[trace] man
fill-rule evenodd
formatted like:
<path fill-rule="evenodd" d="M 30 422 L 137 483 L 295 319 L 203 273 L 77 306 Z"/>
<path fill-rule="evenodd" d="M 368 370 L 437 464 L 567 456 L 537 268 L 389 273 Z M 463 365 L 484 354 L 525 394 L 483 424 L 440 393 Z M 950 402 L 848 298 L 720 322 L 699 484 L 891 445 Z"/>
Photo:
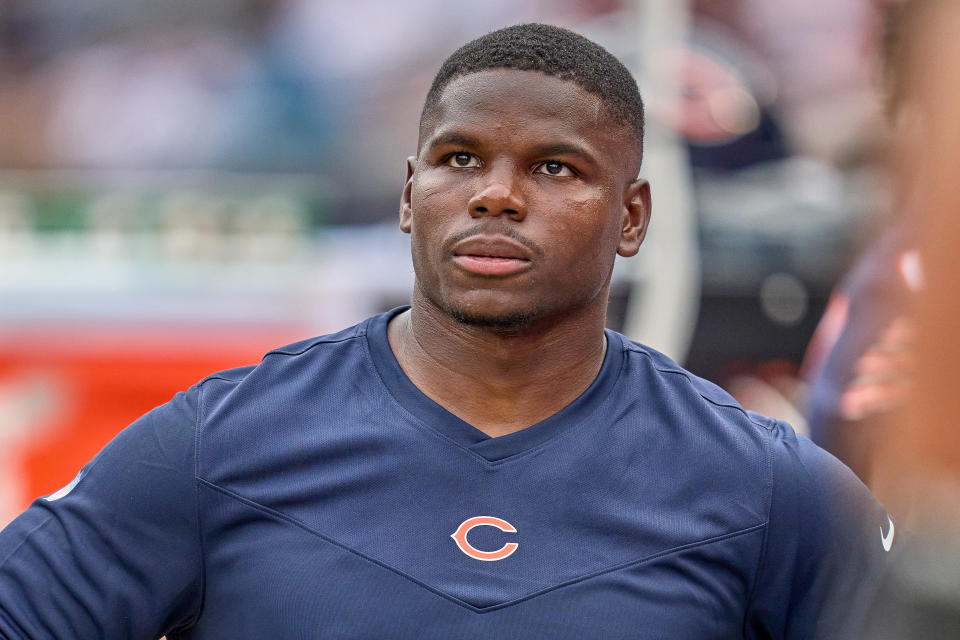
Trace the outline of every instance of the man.
<path fill-rule="evenodd" d="M 0 633 L 9 637 L 210 638 L 838 638 L 893 543 L 893 524 L 847 469 L 778 422 L 747 414 L 723 391 L 692 376 L 663 356 L 603 328 L 614 255 L 636 254 L 650 218 L 650 187 L 638 178 L 643 126 L 641 99 L 630 73 L 604 49 L 572 32 L 543 25 L 521 25 L 494 32 L 462 47 L 443 64 L 424 103 L 417 155 L 409 159 L 399 224 L 411 237 L 416 280 L 411 307 L 377 316 L 349 329 L 273 351 L 257 366 L 216 373 L 125 429 L 67 488 L 38 501 L 0 536 Z"/>

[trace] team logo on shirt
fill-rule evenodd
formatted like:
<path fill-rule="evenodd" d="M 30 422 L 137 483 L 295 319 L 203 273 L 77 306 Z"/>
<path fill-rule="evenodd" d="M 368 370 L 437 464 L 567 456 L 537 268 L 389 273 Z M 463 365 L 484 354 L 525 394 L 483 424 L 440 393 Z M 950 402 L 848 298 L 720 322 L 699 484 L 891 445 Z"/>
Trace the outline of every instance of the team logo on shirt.
<path fill-rule="evenodd" d="M 484 561 L 497 561 L 506 558 L 515 552 L 519 545 L 514 542 L 505 543 L 500 549 L 493 551 L 483 551 L 473 547 L 467 539 L 469 532 L 476 527 L 483 526 L 490 526 L 507 533 L 517 533 L 516 528 L 508 522 L 499 518 L 488 516 L 475 516 L 464 521 L 451 536 L 461 551 L 472 558 Z"/>

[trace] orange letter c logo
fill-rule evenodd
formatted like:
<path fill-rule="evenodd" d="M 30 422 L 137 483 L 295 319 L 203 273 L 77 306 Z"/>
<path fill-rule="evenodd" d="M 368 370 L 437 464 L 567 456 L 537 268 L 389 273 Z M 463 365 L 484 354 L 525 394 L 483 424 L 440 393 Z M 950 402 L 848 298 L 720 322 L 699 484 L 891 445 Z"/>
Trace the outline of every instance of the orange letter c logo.
<path fill-rule="evenodd" d="M 451 536 L 461 551 L 472 558 L 484 561 L 498 561 L 510 556 L 520 546 L 513 542 L 506 543 L 499 549 L 495 551 L 481 551 L 472 546 L 467 539 L 468 533 L 474 528 L 480 526 L 491 526 L 507 533 L 517 533 L 516 528 L 508 522 L 499 518 L 488 516 L 476 516 L 464 521 Z"/>

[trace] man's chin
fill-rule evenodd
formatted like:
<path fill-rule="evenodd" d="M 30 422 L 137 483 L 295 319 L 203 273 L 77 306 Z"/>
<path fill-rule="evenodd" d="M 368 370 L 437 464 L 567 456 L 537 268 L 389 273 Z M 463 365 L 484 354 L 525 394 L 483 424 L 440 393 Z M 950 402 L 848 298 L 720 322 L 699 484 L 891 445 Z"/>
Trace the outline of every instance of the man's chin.
<path fill-rule="evenodd" d="M 427 292 L 416 287 L 413 298 L 418 298 L 429 306 L 445 315 L 459 324 L 468 327 L 508 332 L 525 330 L 543 318 L 542 310 L 536 306 L 528 296 L 510 296 L 488 291 L 470 291 L 465 295 L 426 295 Z"/>
<path fill-rule="evenodd" d="M 534 314 L 516 311 L 508 311 L 496 313 L 471 309 L 466 310 L 454 307 L 449 307 L 445 310 L 453 319 L 462 324 L 473 327 L 504 331 L 521 330 L 531 325 L 535 318 Z"/>

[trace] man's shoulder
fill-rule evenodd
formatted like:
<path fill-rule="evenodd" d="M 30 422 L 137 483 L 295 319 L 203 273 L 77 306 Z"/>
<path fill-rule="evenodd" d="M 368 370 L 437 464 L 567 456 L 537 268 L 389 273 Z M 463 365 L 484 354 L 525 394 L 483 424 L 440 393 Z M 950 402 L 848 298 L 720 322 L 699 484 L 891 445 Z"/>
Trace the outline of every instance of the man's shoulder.
<path fill-rule="evenodd" d="M 266 353 L 258 364 L 237 367 L 215 372 L 202 379 L 198 384 L 203 390 L 203 395 L 208 401 L 241 385 L 246 385 L 250 391 L 269 392 L 279 385 L 293 381 L 288 375 L 294 370 L 305 371 L 312 368 L 321 372 L 326 362 L 341 360 L 350 352 L 365 348 L 361 339 L 365 337 L 370 318 L 359 323 L 336 332 L 315 336 L 272 349 Z"/>
<path fill-rule="evenodd" d="M 627 356 L 624 393 L 651 399 L 640 403 L 644 421 L 648 415 L 660 416 L 688 435 L 680 439 L 683 447 L 702 446 L 714 458 L 749 460 L 750 464 L 727 465 L 737 469 L 737 473 L 751 475 L 754 480 L 781 494 L 793 492 L 792 500 L 820 506 L 841 503 L 873 504 L 869 493 L 846 466 L 784 421 L 745 409 L 729 394 L 718 386 L 686 370 L 668 357 L 652 348 L 622 338 Z"/>
<path fill-rule="evenodd" d="M 649 347 L 623 338 L 624 348 L 631 353 L 636 361 L 632 375 L 635 383 L 650 384 L 649 378 L 653 376 L 660 389 L 657 400 L 671 404 L 674 415 L 716 416 L 716 421 L 699 420 L 699 424 L 708 424 L 714 427 L 746 431 L 757 435 L 757 442 L 766 449 L 774 473 L 782 483 L 788 476 L 812 491 L 843 487 L 863 497 L 864 490 L 862 485 L 844 464 L 805 436 L 798 433 L 786 422 L 745 409 L 728 393 L 715 384 L 686 370 L 665 355 Z"/>
<path fill-rule="evenodd" d="M 337 434 L 347 438 L 374 398 L 385 395 L 366 340 L 368 324 L 375 317 L 343 330 L 300 341 L 269 351 L 258 364 L 219 372 L 208 376 L 198 384 L 196 417 L 197 465 L 199 476 L 212 482 L 239 474 L 255 475 L 257 469 L 273 467 L 301 449 L 309 439 L 322 439 Z"/>
<path fill-rule="evenodd" d="M 652 432 L 660 456 L 650 464 L 662 469 L 664 476 L 674 479 L 684 477 L 697 486 L 702 495 L 716 497 L 728 510 L 731 503 L 750 504 L 748 520 L 757 526 L 768 519 L 775 467 L 782 464 L 780 450 L 798 437 L 788 423 L 744 409 L 729 393 L 718 386 L 688 371 L 657 350 L 628 340 L 620 336 L 625 355 L 616 405 L 620 411 L 629 406 L 629 423 L 637 434 Z"/>
<path fill-rule="evenodd" d="M 614 333 L 620 341 L 625 354 L 626 384 L 643 388 L 655 386 L 658 400 L 672 404 L 676 412 L 687 412 L 700 410 L 738 427 L 770 433 L 780 430 L 792 431 L 790 425 L 745 409 L 723 388 L 685 369 L 666 355 L 646 345 L 632 341 L 624 336 Z"/>
<path fill-rule="evenodd" d="M 369 323 L 379 317 L 375 316 L 337 332 L 314 337 L 269 350 L 257 364 L 220 371 L 207 376 L 196 385 L 196 429 L 201 451 L 210 451 L 254 439 L 266 443 L 293 437 L 306 425 L 332 425 L 340 417 L 355 410 L 379 383 L 377 370 L 372 362 L 366 336 Z M 264 431 L 265 424 L 270 426 L 269 432 Z"/>

